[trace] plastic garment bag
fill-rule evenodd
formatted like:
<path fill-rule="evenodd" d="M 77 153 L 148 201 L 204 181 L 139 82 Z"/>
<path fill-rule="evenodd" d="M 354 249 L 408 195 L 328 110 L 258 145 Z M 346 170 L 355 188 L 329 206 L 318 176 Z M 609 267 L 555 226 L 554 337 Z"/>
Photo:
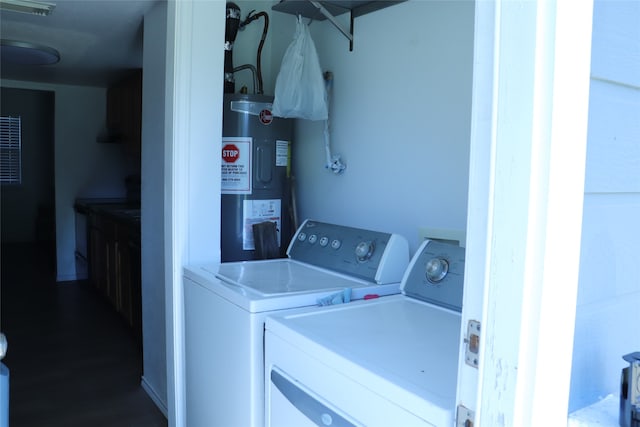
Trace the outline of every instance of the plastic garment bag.
<path fill-rule="evenodd" d="M 326 120 L 328 116 L 327 96 L 325 88 L 325 84 L 316 49 L 306 24 L 302 23 L 302 19 L 299 15 L 294 39 L 285 52 L 279 73 L 276 80 L 275 93 L 272 112 L 275 116 L 289 118 L 299 118 L 311 120 Z"/>

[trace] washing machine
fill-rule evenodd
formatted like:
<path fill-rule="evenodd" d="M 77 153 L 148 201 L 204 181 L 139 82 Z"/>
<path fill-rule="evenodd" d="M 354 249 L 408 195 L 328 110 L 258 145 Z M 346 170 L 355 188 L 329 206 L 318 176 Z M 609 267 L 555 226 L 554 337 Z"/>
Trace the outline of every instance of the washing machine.
<path fill-rule="evenodd" d="M 268 315 L 322 310 L 338 304 L 347 306 L 350 300 L 383 299 L 400 292 L 400 282 L 410 260 L 408 242 L 404 237 L 396 234 L 362 229 L 310 220 L 306 220 L 295 233 L 287 250 L 287 258 L 189 266 L 184 269 L 186 400 L 187 426 L 264 427 L 264 324 Z"/>
<path fill-rule="evenodd" d="M 413 257 L 402 280 L 401 294 L 377 300 L 361 301 L 349 305 L 330 307 L 323 311 L 274 315 L 266 319 L 265 348 L 265 425 L 270 427 L 339 426 L 455 426 L 455 416 L 458 358 L 461 336 L 461 311 L 464 276 L 464 249 L 450 244 L 425 240 Z"/>

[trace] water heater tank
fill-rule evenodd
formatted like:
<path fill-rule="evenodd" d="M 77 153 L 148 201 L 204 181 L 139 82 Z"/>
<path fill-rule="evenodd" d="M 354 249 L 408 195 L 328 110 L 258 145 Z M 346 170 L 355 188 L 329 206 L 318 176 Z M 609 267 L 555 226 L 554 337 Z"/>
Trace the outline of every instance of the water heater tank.
<path fill-rule="evenodd" d="M 275 118 L 271 112 L 273 96 L 249 94 L 225 94 L 223 112 L 223 136 L 221 150 L 222 161 L 221 228 L 221 258 L 222 262 L 262 259 L 260 252 L 256 250 L 256 244 L 253 231 L 255 225 L 271 222 L 275 225 L 278 250 L 278 255 L 284 257 L 286 253 L 286 248 L 293 233 L 291 215 L 290 152 L 293 130 L 293 119 Z"/>

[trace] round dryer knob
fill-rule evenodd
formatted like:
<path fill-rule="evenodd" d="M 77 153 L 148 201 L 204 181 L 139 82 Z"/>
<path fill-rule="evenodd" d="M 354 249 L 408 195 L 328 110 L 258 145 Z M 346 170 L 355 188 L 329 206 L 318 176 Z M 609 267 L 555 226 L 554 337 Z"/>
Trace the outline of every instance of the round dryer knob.
<path fill-rule="evenodd" d="M 446 259 L 440 258 L 432 258 L 427 262 L 426 267 L 426 272 L 425 274 L 428 281 L 432 283 L 438 283 L 443 280 L 446 276 L 448 272 L 449 265 Z"/>
<path fill-rule="evenodd" d="M 355 250 L 355 254 L 359 262 L 364 262 L 371 258 L 375 249 L 374 243 L 370 241 L 366 242 L 362 241 L 357 245 Z"/>

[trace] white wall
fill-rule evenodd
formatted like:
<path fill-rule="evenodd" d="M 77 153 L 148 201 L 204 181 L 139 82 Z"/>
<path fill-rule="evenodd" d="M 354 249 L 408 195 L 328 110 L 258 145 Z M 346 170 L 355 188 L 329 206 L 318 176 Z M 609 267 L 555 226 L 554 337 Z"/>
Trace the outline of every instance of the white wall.
<path fill-rule="evenodd" d="M 296 179 L 299 215 L 301 220 L 308 217 L 348 225 L 398 233 L 408 238 L 413 253 L 419 244 L 418 229 L 423 226 L 464 230 L 466 226 L 474 21 L 474 3 L 469 1 L 409 1 L 354 19 L 354 49 L 350 53 L 348 40 L 327 21 L 311 23 L 310 29 L 324 70 L 331 70 L 334 75 L 333 97 L 330 108 L 333 152 L 341 155 L 348 168 L 339 177 L 326 169 L 322 126 L 319 122 L 299 121 L 293 147 L 293 166 Z M 290 17 L 291 35 L 296 18 Z"/>
<path fill-rule="evenodd" d="M 167 414 L 167 373 L 165 309 L 165 283 L 163 262 L 165 251 L 164 226 L 165 216 L 164 212 L 165 194 L 164 186 L 165 166 L 165 133 L 164 116 L 165 112 L 166 58 L 166 44 L 158 41 L 166 40 L 167 24 L 167 6 L 165 2 L 158 2 L 144 17 L 142 126 L 141 165 L 141 229 L 142 243 L 141 260 L 142 294 L 143 362 L 143 371 L 142 384 L 164 413 Z"/>
<path fill-rule="evenodd" d="M 8 87 L 53 91 L 55 95 L 55 191 L 57 281 L 67 281 L 76 279 L 74 252 L 75 244 L 74 202 L 76 198 L 107 197 L 124 197 L 126 193 L 124 178 L 126 174 L 124 150 L 121 144 L 96 143 L 96 137 L 105 125 L 106 113 L 106 89 L 97 87 L 43 84 L 30 82 L 3 80 L 1 85 Z"/>
<path fill-rule="evenodd" d="M 640 43 L 640 3 L 632 0 L 622 1 L 595 0 L 594 9 L 589 124 L 579 290 L 577 306 L 570 402 L 570 411 L 586 406 L 611 393 L 619 393 L 620 370 L 628 364 L 621 359 L 623 355 L 640 350 L 640 335 L 638 331 L 638 308 L 640 304 L 640 266 L 638 262 L 640 251 L 640 183 Z"/>
<path fill-rule="evenodd" d="M 418 228 L 429 227 L 465 230 L 466 223 L 473 44 L 474 4 L 470 1 L 409 1 L 354 19 L 354 49 L 350 53 L 348 40 L 327 21 L 313 21 L 310 28 L 323 69 L 334 73 L 333 100 L 331 104 L 332 140 L 333 152 L 341 155 L 348 168 L 339 177 L 325 169 L 325 155 L 322 122 L 298 121 L 293 147 L 293 166 L 296 179 L 299 219 L 309 218 L 403 234 L 410 242 L 412 252 L 419 245 Z M 270 12 L 269 34 L 263 52 L 263 73 L 266 94 L 272 94 L 284 52 L 293 39 L 296 16 L 270 10 L 270 2 L 238 1 L 243 17 L 252 9 Z M 257 20 L 238 35 L 234 49 L 234 64 L 255 63 L 255 55 L 262 28 L 262 20 Z M 236 90 L 242 85 L 247 76 L 237 73 Z M 337 17 L 347 28 L 346 14 Z"/>

